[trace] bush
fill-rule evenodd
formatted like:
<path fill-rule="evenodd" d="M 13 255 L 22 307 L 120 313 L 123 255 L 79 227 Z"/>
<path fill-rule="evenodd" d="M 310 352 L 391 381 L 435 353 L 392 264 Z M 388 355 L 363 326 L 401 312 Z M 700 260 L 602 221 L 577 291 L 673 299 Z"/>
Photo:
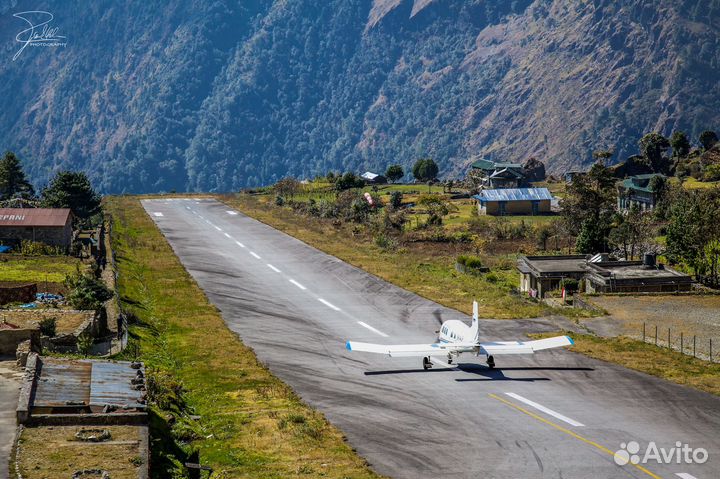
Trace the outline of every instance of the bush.
<path fill-rule="evenodd" d="M 84 310 L 96 310 L 100 308 L 104 302 L 112 298 L 113 294 L 101 280 L 88 275 L 77 274 L 77 275 L 67 277 L 65 283 L 70 292 L 67 298 L 69 302 L 75 309 Z"/>
<path fill-rule="evenodd" d="M 494 284 L 498 283 L 500 279 L 495 273 L 491 272 L 485 276 L 485 279 L 489 282 Z"/>
<path fill-rule="evenodd" d="M 720 163 L 715 163 L 708 166 L 705 170 L 703 177 L 704 181 L 716 181 L 720 180 Z"/>
<path fill-rule="evenodd" d="M 284 198 L 282 196 L 278 195 L 275 198 L 275 204 L 278 206 L 283 206 L 285 202 Z"/>
<path fill-rule="evenodd" d="M 393 191 L 390 196 L 390 204 L 392 208 L 397 209 L 401 207 L 403 199 L 403 193 L 399 191 Z"/>
<path fill-rule="evenodd" d="M 51 255 L 55 256 L 64 254 L 64 248 L 57 246 L 52 246 L 39 242 L 35 242 L 27 240 L 23 240 L 20 245 L 20 252 L 22 255 L 33 256 L 38 256 Z"/>
<path fill-rule="evenodd" d="M 468 268 L 475 269 L 479 269 L 483 266 L 482 263 L 481 259 L 477 257 L 472 256 L 467 258 L 465 265 Z"/>
<path fill-rule="evenodd" d="M 360 177 L 352 172 L 348 172 L 343 175 L 336 180 L 335 185 L 336 190 L 342 191 L 354 188 L 362 188 L 365 184 L 364 180 Z"/>
<path fill-rule="evenodd" d="M 560 283 L 561 288 L 563 288 L 568 292 L 575 292 L 579 290 L 579 281 L 571 278 L 564 278 Z"/>
<path fill-rule="evenodd" d="M 48 337 L 54 337 L 56 334 L 56 318 L 52 317 L 42 319 L 39 323 L 39 329 L 41 334 Z"/>

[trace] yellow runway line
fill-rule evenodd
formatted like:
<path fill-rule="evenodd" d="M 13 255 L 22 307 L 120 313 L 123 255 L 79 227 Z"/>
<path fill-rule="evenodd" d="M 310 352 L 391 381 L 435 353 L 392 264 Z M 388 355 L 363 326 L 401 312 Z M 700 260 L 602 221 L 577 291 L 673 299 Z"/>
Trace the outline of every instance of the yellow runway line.
<path fill-rule="evenodd" d="M 568 429 L 561 426 L 509 401 L 494 394 L 489 394 L 490 397 L 499 401 L 529 416 L 554 428 L 599 450 L 608 454 L 613 457 L 615 456 L 615 452 L 591 440 L 585 438 Z M 643 466 L 629 463 L 631 465 L 654 479 L 662 479 L 661 477 L 653 473 L 644 467 Z"/>

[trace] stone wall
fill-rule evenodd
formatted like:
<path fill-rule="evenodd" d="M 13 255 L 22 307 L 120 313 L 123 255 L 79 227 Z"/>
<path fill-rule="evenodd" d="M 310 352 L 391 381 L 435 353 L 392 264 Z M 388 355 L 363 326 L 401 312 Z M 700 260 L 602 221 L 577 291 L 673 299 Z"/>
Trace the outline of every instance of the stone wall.
<path fill-rule="evenodd" d="M 37 284 L 34 283 L 30 284 L 15 286 L 6 286 L 0 285 L 0 304 L 6 304 L 18 302 L 23 303 L 29 303 L 36 300 L 37 288 Z"/>
<path fill-rule="evenodd" d="M 40 227 L 6 226 L 0 227 L 0 239 L 13 242 L 18 242 L 25 240 L 44 243 L 53 246 L 60 246 L 64 248 L 69 248 L 72 240 L 72 230 L 71 221 L 63 227 Z"/>

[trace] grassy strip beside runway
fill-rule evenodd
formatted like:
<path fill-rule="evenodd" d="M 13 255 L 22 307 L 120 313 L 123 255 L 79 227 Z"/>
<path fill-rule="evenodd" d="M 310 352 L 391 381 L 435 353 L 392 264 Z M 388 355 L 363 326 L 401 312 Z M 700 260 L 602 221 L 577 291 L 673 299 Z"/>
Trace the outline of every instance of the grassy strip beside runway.
<path fill-rule="evenodd" d="M 551 333 L 531 335 L 535 338 L 551 337 L 560 334 L 567 334 L 572 337 L 575 342 L 572 350 L 590 357 L 613 363 L 679 384 L 687 386 L 713 394 L 720 395 L 720 364 L 712 363 L 684 354 L 637 340 L 622 336 L 614 338 L 604 338 L 590 335 L 564 332 L 560 333 Z"/>
<path fill-rule="evenodd" d="M 153 471 L 154 477 L 176 477 L 172 469 L 179 470 L 178 458 L 193 448 L 199 451 L 201 462 L 214 468 L 217 479 L 235 477 L 253 478 L 322 477 L 372 478 L 377 477 L 344 440 L 342 434 L 321 415 L 301 402 L 291 389 L 270 373 L 257 359 L 253 351 L 244 345 L 226 326 L 221 316 L 186 271 L 136 197 L 113 197 L 106 200 L 105 207 L 114 220 L 113 245 L 118 261 L 120 293 L 124 308 L 138 318 L 131 330 L 134 342 L 124 355 L 131 355 L 136 345 L 151 374 L 150 391 L 158 402 L 155 431 L 165 430 L 179 444 L 175 454 L 154 458 L 163 470 Z M 160 448 L 159 442 L 153 442 L 153 448 Z"/>

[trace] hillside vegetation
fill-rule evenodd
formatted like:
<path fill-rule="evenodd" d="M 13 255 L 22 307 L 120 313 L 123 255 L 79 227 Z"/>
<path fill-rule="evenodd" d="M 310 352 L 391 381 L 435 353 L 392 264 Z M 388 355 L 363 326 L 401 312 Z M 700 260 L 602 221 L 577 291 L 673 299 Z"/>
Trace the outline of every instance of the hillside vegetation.
<path fill-rule="evenodd" d="M 682 129 L 695 139 L 703 129 L 718 129 L 720 98 L 716 94 L 720 56 L 718 28 L 720 1 L 604 0 L 573 2 L 550 0 L 491 2 L 480 0 L 377 0 L 217 1 L 117 2 L 105 0 L 89 3 L 76 0 L 48 5 L 68 43 L 65 48 L 30 48 L 11 61 L 18 48 L 14 35 L 25 25 L 10 13 L 26 6 L 24 2 L 0 2 L 0 76 L 0 143 L 28 162 L 32 180 L 41 185 L 59 168 L 82 169 L 105 192 L 193 190 L 222 191 L 273 183 L 284 176 L 311 177 L 329 170 L 375 170 L 391 161 L 407 166 L 423 155 L 433 157 L 443 165 L 442 176 L 462 171 L 474 156 L 519 162 L 533 155 L 546 162 L 552 174 L 591 163 L 594 149 L 614 149 L 619 160 L 637 152 L 636 139 L 653 130 L 667 135 Z"/>

